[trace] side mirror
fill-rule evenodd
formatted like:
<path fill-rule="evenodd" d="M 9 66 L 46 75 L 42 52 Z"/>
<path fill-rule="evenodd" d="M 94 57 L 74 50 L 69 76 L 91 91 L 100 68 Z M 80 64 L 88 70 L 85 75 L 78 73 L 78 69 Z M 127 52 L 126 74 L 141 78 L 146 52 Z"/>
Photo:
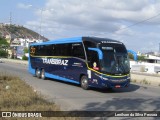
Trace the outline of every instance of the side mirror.
<path fill-rule="evenodd" d="M 103 59 L 103 55 L 102 51 L 98 48 L 88 48 L 88 50 L 91 50 L 97 52 L 98 54 L 99 59 L 102 60 Z"/>

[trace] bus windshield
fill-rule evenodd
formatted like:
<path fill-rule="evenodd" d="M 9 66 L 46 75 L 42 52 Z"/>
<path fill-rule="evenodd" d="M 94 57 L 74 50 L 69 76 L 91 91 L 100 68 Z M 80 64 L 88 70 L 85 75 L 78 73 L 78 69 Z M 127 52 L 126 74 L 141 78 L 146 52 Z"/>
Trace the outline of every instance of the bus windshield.
<path fill-rule="evenodd" d="M 129 61 L 127 51 L 125 47 L 123 46 L 125 45 L 119 44 L 110 44 L 108 45 L 101 45 L 101 49 L 103 53 L 103 59 L 101 61 L 101 66 L 102 64 L 101 69 L 103 73 L 105 73 L 109 74 L 116 75 L 128 74 L 130 70 Z"/>

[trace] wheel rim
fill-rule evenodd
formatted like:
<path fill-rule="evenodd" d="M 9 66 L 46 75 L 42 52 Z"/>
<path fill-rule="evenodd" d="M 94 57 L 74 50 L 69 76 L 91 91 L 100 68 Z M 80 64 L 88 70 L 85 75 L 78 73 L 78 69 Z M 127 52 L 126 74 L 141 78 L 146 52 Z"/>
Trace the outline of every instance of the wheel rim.
<path fill-rule="evenodd" d="M 38 69 L 36 69 L 36 77 L 38 77 L 39 79 L 40 75 L 40 70 Z"/>
<path fill-rule="evenodd" d="M 45 79 L 45 71 L 43 69 L 41 73 L 41 78 L 44 79 Z"/>
<path fill-rule="evenodd" d="M 88 86 L 88 81 L 85 77 L 82 81 L 82 86 L 83 88 L 87 88 Z"/>
<path fill-rule="evenodd" d="M 42 79 L 44 78 L 44 73 L 41 75 Z"/>
<path fill-rule="evenodd" d="M 44 71 L 42 71 L 42 75 L 41 76 L 43 80 L 45 78 Z"/>

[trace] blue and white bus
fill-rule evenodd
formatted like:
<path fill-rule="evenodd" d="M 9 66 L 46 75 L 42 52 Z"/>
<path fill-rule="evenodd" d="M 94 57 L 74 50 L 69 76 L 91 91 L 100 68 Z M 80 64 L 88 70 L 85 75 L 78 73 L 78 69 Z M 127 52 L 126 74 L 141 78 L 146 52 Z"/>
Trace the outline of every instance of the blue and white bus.
<path fill-rule="evenodd" d="M 41 79 L 49 78 L 53 78 L 55 80 L 60 80 L 73 83 L 80 84 L 83 89 L 88 89 L 89 87 L 106 88 L 116 88 L 127 87 L 130 83 L 130 68 L 128 54 L 125 45 L 121 42 L 105 38 L 89 37 L 78 37 L 74 38 L 70 38 L 54 40 L 40 43 L 35 43 L 30 45 L 29 50 L 29 72 Z"/>

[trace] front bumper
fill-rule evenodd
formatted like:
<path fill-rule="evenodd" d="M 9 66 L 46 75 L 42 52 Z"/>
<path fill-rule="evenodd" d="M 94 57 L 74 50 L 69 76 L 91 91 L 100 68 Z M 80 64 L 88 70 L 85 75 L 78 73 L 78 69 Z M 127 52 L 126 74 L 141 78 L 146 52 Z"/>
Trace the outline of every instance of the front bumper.
<path fill-rule="evenodd" d="M 130 77 L 116 78 L 107 78 L 107 80 L 105 76 L 104 80 L 102 77 L 102 84 L 101 82 L 102 87 L 109 88 L 121 88 L 128 87 L 130 84 Z"/>

